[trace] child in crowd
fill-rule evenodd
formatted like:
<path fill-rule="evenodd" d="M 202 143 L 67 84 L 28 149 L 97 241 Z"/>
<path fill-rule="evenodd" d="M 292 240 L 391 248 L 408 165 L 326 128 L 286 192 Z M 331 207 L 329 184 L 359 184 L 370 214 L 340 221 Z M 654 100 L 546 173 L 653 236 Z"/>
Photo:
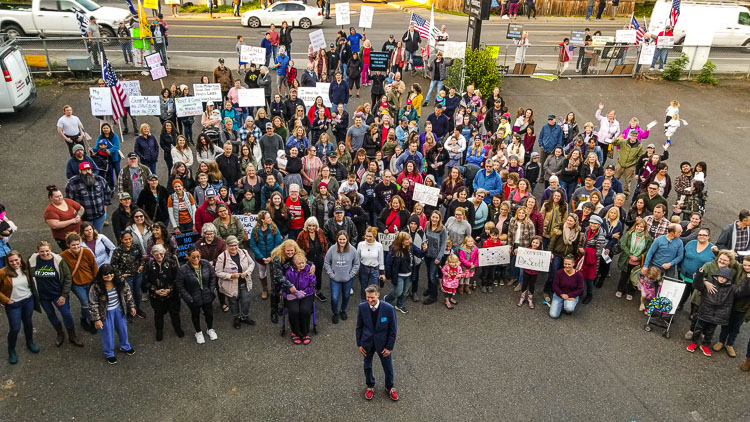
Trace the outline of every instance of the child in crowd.
<path fill-rule="evenodd" d="M 130 288 L 123 278 L 117 275 L 114 267 L 109 264 L 104 264 L 100 268 L 96 277 L 91 285 L 89 296 L 91 317 L 95 327 L 100 333 L 104 355 L 109 364 L 115 365 L 118 361 L 115 355 L 115 332 L 119 340 L 119 350 L 131 357 L 135 352 L 128 340 L 127 324 L 126 315 L 136 316 L 136 308 Z"/>
<path fill-rule="evenodd" d="M 356 180 L 357 174 L 353 172 L 349 172 L 347 176 L 347 180 L 340 185 L 338 192 L 339 196 L 345 196 L 352 192 L 358 192 L 359 188 Z"/>
<path fill-rule="evenodd" d="M 491 237 L 491 229 L 496 228 L 495 224 L 491 221 L 487 221 L 484 226 L 484 230 L 476 239 L 477 243 L 483 245 L 485 241 Z"/>
<path fill-rule="evenodd" d="M 522 142 L 524 146 L 525 153 L 527 156 L 527 162 L 529 157 L 533 149 L 536 144 L 536 137 L 535 132 L 533 126 L 529 125 L 526 129 Z"/>
<path fill-rule="evenodd" d="M 439 104 L 445 107 L 445 106 L 446 100 L 445 102 L 446 95 L 446 91 L 443 89 L 441 89 L 435 99 L 435 105 Z"/>
<path fill-rule="evenodd" d="M 523 284 L 523 290 L 517 306 L 521 307 L 524 303 L 524 299 L 528 299 L 528 305 L 530 309 L 534 309 L 533 299 L 533 295 L 535 291 L 535 286 L 538 276 L 538 271 L 526 269 L 523 269 L 524 273 Z M 533 236 L 529 248 L 535 250 L 542 249 L 542 237 L 538 236 Z"/>
<path fill-rule="evenodd" d="M 675 115 L 679 115 L 679 102 L 676 100 L 672 100 L 666 110 L 666 118 L 665 123 L 669 123 L 673 118 Z"/>
<path fill-rule="evenodd" d="M 368 213 L 369 217 L 368 221 L 371 226 L 376 227 L 378 215 L 376 209 L 377 198 L 375 190 L 376 185 L 373 174 L 369 172 L 365 174 L 365 182 L 360 187 L 359 193 L 363 195 L 364 199 L 362 206 Z"/>
<path fill-rule="evenodd" d="M 266 175 L 266 183 L 261 189 L 261 203 L 260 205 L 262 210 L 266 210 L 266 204 L 268 200 L 271 196 L 274 191 L 276 191 L 283 195 L 283 191 L 281 187 L 273 174 Z"/>
<path fill-rule="evenodd" d="M 466 236 L 459 249 L 459 258 L 464 272 L 458 290 L 458 294 L 471 294 L 471 292 L 469 284 L 472 283 L 472 288 L 476 289 L 476 281 L 472 281 L 472 277 L 474 276 L 476 267 L 478 266 L 478 249 L 475 245 L 474 239 L 469 236 Z"/>
<path fill-rule="evenodd" d="M 481 289 L 482 293 L 493 293 L 493 282 L 497 277 L 497 265 L 482 266 L 481 277 L 482 282 Z M 492 227 L 489 231 L 490 237 L 483 241 L 482 248 L 489 248 L 501 246 L 501 243 L 499 239 L 500 232 L 496 227 Z"/>
<path fill-rule="evenodd" d="M 240 35 L 237 36 L 237 41 L 235 47 L 236 51 L 238 55 L 238 65 L 237 72 L 239 73 L 242 66 L 244 66 L 244 70 L 246 73 L 247 69 L 247 62 L 243 62 L 241 59 L 241 48 L 244 44 L 243 39 L 244 38 Z"/>
<path fill-rule="evenodd" d="M 530 161 L 528 161 L 526 165 L 524 170 L 525 178 L 531 182 L 531 189 L 532 193 L 535 189 L 537 179 L 538 180 L 541 168 L 539 161 L 540 156 L 538 152 L 532 152 L 530 156 Z"/>
<path fill-rule="evenodd" d="M 459 286 L 460 281 L 464 275 L 464 273 L 458 257 L 451 252 L 442 268 L 442 283 L 445 300 L 445 306 L 449 309 L 453 309 L 453 305 L 458 303 L 455 299 L 455 294 Z"/>
<path fill-rule="evenodd" d="M 423 230 L 425 229 L 427 218 L 424 211 L 424 206 L 421 202 L 418 202 L 414 203 L 412 215 L 416 215 L 419 220 L 419 227 Z"/>
<path fill-rule="evenodd" d="M 240 204 L 240 212 L 244 215 L 248 215 L 252 214 L 256 212 L 256 201 L 252 190 L 248 189 L 243 192 L 243 198 Z"/>
<path fill-rule="evenodd" d="M 666 141 L 667 145 L 671 145 L 671 137 L 675 134 L 676 130 L 680 127 L 681 123 L 687 126 L 687 122 L 680 119 L 678 114 L 676 112 L 669 121 L 665 125 L 665 135 L 667 139 Z"/>
<path fill-rule="evenodd" d="M 497 279 L 493 283 L 494 286 L 505 286 L 505 281 L 508 277 L 508 272 L 510 267 L 508 263 L 503 265 L 499 265 L 496 271 L 496 275 Z M 508 234 L 500 234 L 499 237 L 500 242 L 500 246 L 508 245 Z"/>
<path fill-rule="evenodd" d="M 641 292 L 639 311 L 645 311 L 645 304 L 656 296 L 657 288 L 662 278 L 660 269 L 656 267 L 649 267 L 646 272 L 646 274 L 639 274 L 639 285 Z"/>

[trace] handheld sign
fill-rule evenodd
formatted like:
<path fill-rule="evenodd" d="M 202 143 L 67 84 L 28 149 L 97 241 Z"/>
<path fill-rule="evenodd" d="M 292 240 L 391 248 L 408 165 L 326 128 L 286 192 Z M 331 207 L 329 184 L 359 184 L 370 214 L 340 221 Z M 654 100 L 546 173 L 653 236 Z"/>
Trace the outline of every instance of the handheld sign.
<path fill-rule="evenodd" d="M 440 192 L 440 188 L 430 187 L 423 184 L 417 183 L 415 186 L 413 194 L 413 202 L 420 202 L 427 205 L 433 206 L 437 206 L 438 197 Z"/>
<path fill-rule="evenodd" d="M 335 4 L 336 24 L 338 26 L 346 25 L 350 25 L 350 13 L 349 2 Z"/>
<path fill-rule="evenodd" d="M 372 27 L 374 12 L 374 7 L 370 6 L 362 6 L 360 10 L 360 14 L 359 25 L 360 28 L 370 28 Z"/>
<path fill-rule="evenodd" d="M 201 99 L 197 97 L 179 97 L 175 99 L 175 105 L 177 117 L 197 116 L 203 114 L 203 107 Z"/>
<path fill-rule="evenodd" d="M 456 58 L 463 59 L 465 58 L 466 44 L 463 42 L 451 42 L 447 41 L 443 43 L 444 49 L 444 56 L 450 58 Z"/>
<path fill-rule="evenodd" d="M 250 236 L 253 229 L 257 223 L 257 216 L 258 215 L 254 214 L 249 215 L 235 215 L 243 225 L 243 229 L 244 229 L 248 236 Z"/>
<path fill-rule="evenodd" d="M 265 49 L 260 47 L 249 46 L 241 45 L 240 61 L 247 63 L 251 63 L 260 64 L 265 63 Z"/>
<path fill-rule="evenodd" d="M 674 37 L 672 36 L 660 36 L 662 37 L 658 37 L 657 43 L 660 49 L 661 48 L 666 48 L 670 49 L 673 48 L 674 44 Z"/>
<path fill-rule="evenodd" d="M 638 60 L 638 64 L 643 65 L 651 65 L 655 53 L 656 47 L 654 44 L 643 44 L 641 47 L 641 53 Z"/>
<path fill-rule="evenodd" d="M 158 67 L 151 68 L 150 71 L 151 76 L 154 81 L 162 79 L 166 77 L 167 77 L 167 73 L 165 67 L 161 66 L 156 66 Z"/>
<path fill-rule="evenodd" d="M 90 99 L 92 115 L 97 116 L 111 115 L 113 114 L 110 88 L 102 87 L 90 87 Z"/>
<path fill-rule="evenodd" d="M 148 67 L 152 69 L 161 65 L 162 63 L 162 59 L 160 54 L 159 53 L 155 53 L 144 57 L 145 60 Z"/>
<path fill-rule="evenodd" d="M 159 1 L 157 0 L 144 0 L 143 3 L 144 8 L 157 9 L 159 8 Z"/>
<path fill-rule="evenodd" d="M 508 245 L 503 246 L 486 248 L 479 249 L 479 267 L 498 265 L 505 265 L 510 263 L 510 246 Z"/>
<path fill-rule="evenodd" d="M 523 31 L 523 25 L 519 24 L 513 24 L 511 22 L 508 26 L 506 34 L 506 39 L 521 39 Z"/>
<path fill-rule="evenodd" d="M 383 234 L 385 233 L 378 233 L 378 242 L 382 244 L 384 250 L 387 250 L 392 244 L 395 239 L 397 234 L 395 233 Z"/>
<path fill-rule="evenodd" d="M 586 37 L 585 31 L 572 30 L 571 35 L 569 41 L 570 45 L 579 46 L 583 46 L 585 43 L 585 35 Z"/>
<path fill-rule="evenodd" d="M 320 95 L 323 99 L 323 102 L 326 107 L 332 107 L 332 102 L 331 104 L 329 93 L 330 87 L 330 83 L 322 83 L 318 82 L 317 84 L 316 82 L 316 88 L 317 88 Z"/>
<path fill-rule="evenodd" d="M 177 258 L 183 258 L 187 255 L 187 251 L 193 246 L 200 237 L 199 233 L 193 232 L 188 233 L 183 233 L 179 235 L 175 235 L 173 236 L 176 241 L 178 246 L 177 251 Z"/>
<path fill-rule="evenodd" d="M 515 265 L 519 268 L 527 269 L 542 272 L 548 272 L 552 254 L 550 251 L 537 250 L 519 247 L 517 252 Z"/>
<path fill-rule="evenodd" d="M 632 44 L 636 44 L 636 30 L 632 29 L 633 30 L 627 29 L 629 30 L 616 30 L 615 42 L 619 43 Z"/>
<path fill-rule="evenodd" d="M 314 50 L 317 51 L 321 49 L 325 50 L 326 44 L 325 37 L 322 29 L 318 29 L 318 30 L 310 32 L 309 35 L 310 42 Z"/>
<path fill-rule="evenodd" d="M 159 96 L 131 96 L 130 113 L 134 116 L 160 115 L 160 111 Z"/>
<path fill-rule="evenodd" d="M 218 83 L 216 84 L 193 84 L 193 89 L 196 97 L 200 98 L 203 102 L 212 101 L 222 101 L 221 91 L 221 87 Z"/>
<path fill-rule="evenodd" d="M 309 108 L 314 104 L 316 97 L 320 95 L 316 85 L 316 87 L 301 87 L 297 88 L 297 92 L 298 98 L 302 99 L 304 103 L 305 107 Z"/>
<path fill-rule="evenodd" d="M 614 41 L 614 37 L 610 36 L 596 36 L 592 37 L 592 45 L 597 46 L 604 46 L 608 43 L 613 43 Z"/>
<path fill-rule="evenodd" d="M 254 89 L 242 89 L 238 90 L 239 104 L 240 107 L 264 107 L 265 103 L 264 88 L 256 88 Z"/>
<path fill-rule="evenodd" d="M 119 81 L 126 95 L 124 103 L 125 108 L 130 106 L 130 97 L 135 96 L 140 96 L 141 94 L 140 81 L 136 80 L 131 81 Z"/>
<path fill-rule="evenodd" d="M 370 51 L 370 60 L 369 67 L 371 71 L 388 71 L 389 52 L 382 52 Z"/>

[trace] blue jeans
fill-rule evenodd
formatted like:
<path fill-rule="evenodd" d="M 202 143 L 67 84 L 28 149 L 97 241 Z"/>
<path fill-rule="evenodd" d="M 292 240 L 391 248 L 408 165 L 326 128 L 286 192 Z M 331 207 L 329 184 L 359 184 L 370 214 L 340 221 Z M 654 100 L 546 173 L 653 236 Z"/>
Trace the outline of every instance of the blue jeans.
<path fill-rule="evenodd" d="M 339 70 L 342 74 L 343 78 L 343 80 L 348 82 L 347 67 L 348 66 L 344 63 L 340 63 Z"/>
<path fill-rule="evenodd" d="M 163 150 L 164 156 L 164 160 L 166 164 L 168 172 L 168 173 L 172 171 L 171 170 L 173 165 L 173 160 L 170 151 Z"/>
<path fill-rule="evenodd" d="M 84 285 L 72 285 L 72 291 L 79 300 L 81 304 L 81 317 L 86 319 L 88 322 L 92 321 L 91 316 L 89 309 L 89 292 L 91 283 Z"/>
<path fill-rule="evenodd" d="M 587 21 L 591 16 L 593 11 L 593 6 L 588 6 L 587 9 L 586 17 Z"/>
<path fill-rule="evenodd" d="M 135 304 L 136 309 L 140 309 L 140 305 L 142 300 L 142 293 L 141 289 L 142 283 L 142 275 L 140 273 L 134 276 L 126 277 L 125 280 L 129 286 L 132 293 Z"/>
<path fill-rule="evenodd" d="M 104 223 L 107 217 L 106 211 L 102 216 L 99 217 L 94 219 L 90 219 L 86 220 L 92 224 L 94 228 L 97 232 L 101 232 Z"/>
<path fill-rule="evenodd" d="M 61 307 L 56 304 L 56 300 L 40 300 L 41 306 L 45 312 L 50 323 L 54 326 L 59 324 L 60 322 L 55 312 L 55 308 L 57 308 L 61 315 L 63 320 L 63 324 L 66 328 L 70 328 L 74 327 L 74 320 L 73 320 L 69 305 L 69 301 L 67 297 L 65 302 Z"/>
<path fill-rule="evenodd" d="M 276 58 L 278 55 L 278 51 L 279 47 L 277 44 L 276 46 L 272 46 L 272 58 Z"/>
<path fill-rule="evenodd" d="M 412 62 L 411 64 L 412 58 L 416 52 L 411 52 L 407 50 L 405 52 L 406 63 L 403 70 L 407 70 L 414 67 Z"/>
<path fill-rule="evenodd" d="M 361 295 L 361 301 L 365 301 L 366 299 L 365 291 L 366 287 L 372 284 L 378 285 L 379 271 L 377 267 L 371 268 L 361 265 L 359 270 L 359 274 Z"/>
<path fill-rule="evenodd" d="M 386 301 L 390 303 L 396 300 L 396 305 L 399 307 L 403 307 L 407 295 L 410 290 L 411 284 L 411 276 L 401 277 L 403 276 L 397 276 L 397 282 L 393 289 L 384 299 Z"/>
<path fill-rule="evenodd" d="M 435 80 L 434 80 L 430 82 L 430 86 L 427 94 L 424 98 L 424 102 L 429 102 L 433 89 L 436 91 L 436 98 L 443 86 L 443 81 Z"/>
<path fill-rule="evenodd" d="M 133 56 L 132 44 L 131 43 L 126 41 L 122 45 L 121 43 L 121 48 L 123 55 L 126 64 L 130 63 L 134 63 Z"/>
<path fill-rule="evenodd" d="M 345 282 L 341 282 L 330 280 L 331 300 L 331 307 L 333 314 L 339 314 L 339 309 L 338 304 L 340 297 L 342 301 L 340 311 L 346 311 L 350 297 L 350 290 L 355 279 L 353 278 Z"/>
<path fill-rule="evenodd" d="M 156 170 L 157 164 L 156 162 L 152 163 L 141 163 L 146 166 L 150 169 L 153 174 L 156 174 Z M 170 158 L 171 160 L 171 155 Z"/>
<path fill-rule="evenodd" d="M 127 322 L 121 307 L 119 306 L 115 309 L 107 312 L 105 319 L 102 321 L 103 327 L 101 331 L 101 340 L 104 354 L 106 358 L 114 357 L 115 332 L 119 340 L 119 349 L 122 351 L 127 351 L 132 349 L 128 341 Z"/>
<path fill-rule="evenodd" d="M 394 374 L 392 362 L 392 355 L 385 357 L 382 356 L 381 351 L 377 351 L 374 349 L 367 351 L 367 356 L 364 357 L 364 364 L 363 364 L 366 380 L 367 387 L 374 388 L 375 384 L 375 380 L 372 369 L 372 364 L 374 356 L 377 353 L 384 371 L 386 389 L 389 390 L 393 387 L 394 378 Z"/>
<path fill-rule="evenodd" d="M 437 299 L 437 288 L 439 269 L 439 264 L 435 264 L 435 258 L 431 257 L 426 257 L 425 260 L 427 270 L 428 286 L 427 290 L 428 294 L 431 299 Z"/>
<path fill-rule="evenodd" d="M 656 48 L 654 56 L 652 60 L 651 67 L 652 68 L 654 67 L 658 60 L 659 65 L 659 69 L 663 69 L 666 62 L 667 61 L 668 49 L 662 48 Z"/>
<path fill-rule="evenodd" d="M 9 331 L 7 337 L 9 349 L 15 349 L 18 334 L 23 323 L 25 339 L 27 344 L 33 343 L 33 323 L 32 319 L 34 308 L 34 298 L 31 296 L 20 301 L 5 305 L 5 310 L 9 325 Z"/>
<path fill-rule="evenodd" d="M 555 318 L 555 319 L 559 317 L 564 307 L 565 312 L 572 313 L 574 310 L 579 300 L 580 299 L 576 297 L 574 301 L 565 300 L 560 297 L 556 294 L 553 294 L 552 302 L 551 304 L 549 313 L 550 317 Z"/>

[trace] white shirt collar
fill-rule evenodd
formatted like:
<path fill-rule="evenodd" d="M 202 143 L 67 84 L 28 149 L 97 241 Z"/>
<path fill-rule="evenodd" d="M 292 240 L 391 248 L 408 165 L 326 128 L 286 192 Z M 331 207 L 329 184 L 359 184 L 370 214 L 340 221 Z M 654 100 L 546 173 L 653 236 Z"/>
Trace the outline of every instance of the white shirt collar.
<path fill-rule="evenodd" d="M 378 310 L 380 302 L 379 299 L 374 307 L 374 310 Z M 373 308 L 373 306 L 370 306 L 371 311 Z"/>

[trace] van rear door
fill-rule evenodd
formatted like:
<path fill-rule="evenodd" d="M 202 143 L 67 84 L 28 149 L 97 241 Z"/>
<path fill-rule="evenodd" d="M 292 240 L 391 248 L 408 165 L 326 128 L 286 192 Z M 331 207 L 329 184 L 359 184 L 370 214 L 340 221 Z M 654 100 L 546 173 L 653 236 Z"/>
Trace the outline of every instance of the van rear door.
<path fill-rule="evenodd" d="M 9 47 L 0 57 L 0 67 L 2 70 L 4 80 L 8 88 L 12 106 L 17 107 L 27 102 L 28 99 L 34 95 L 36 89 L 29 70 L 20 51 L 14 47 Z"/>

